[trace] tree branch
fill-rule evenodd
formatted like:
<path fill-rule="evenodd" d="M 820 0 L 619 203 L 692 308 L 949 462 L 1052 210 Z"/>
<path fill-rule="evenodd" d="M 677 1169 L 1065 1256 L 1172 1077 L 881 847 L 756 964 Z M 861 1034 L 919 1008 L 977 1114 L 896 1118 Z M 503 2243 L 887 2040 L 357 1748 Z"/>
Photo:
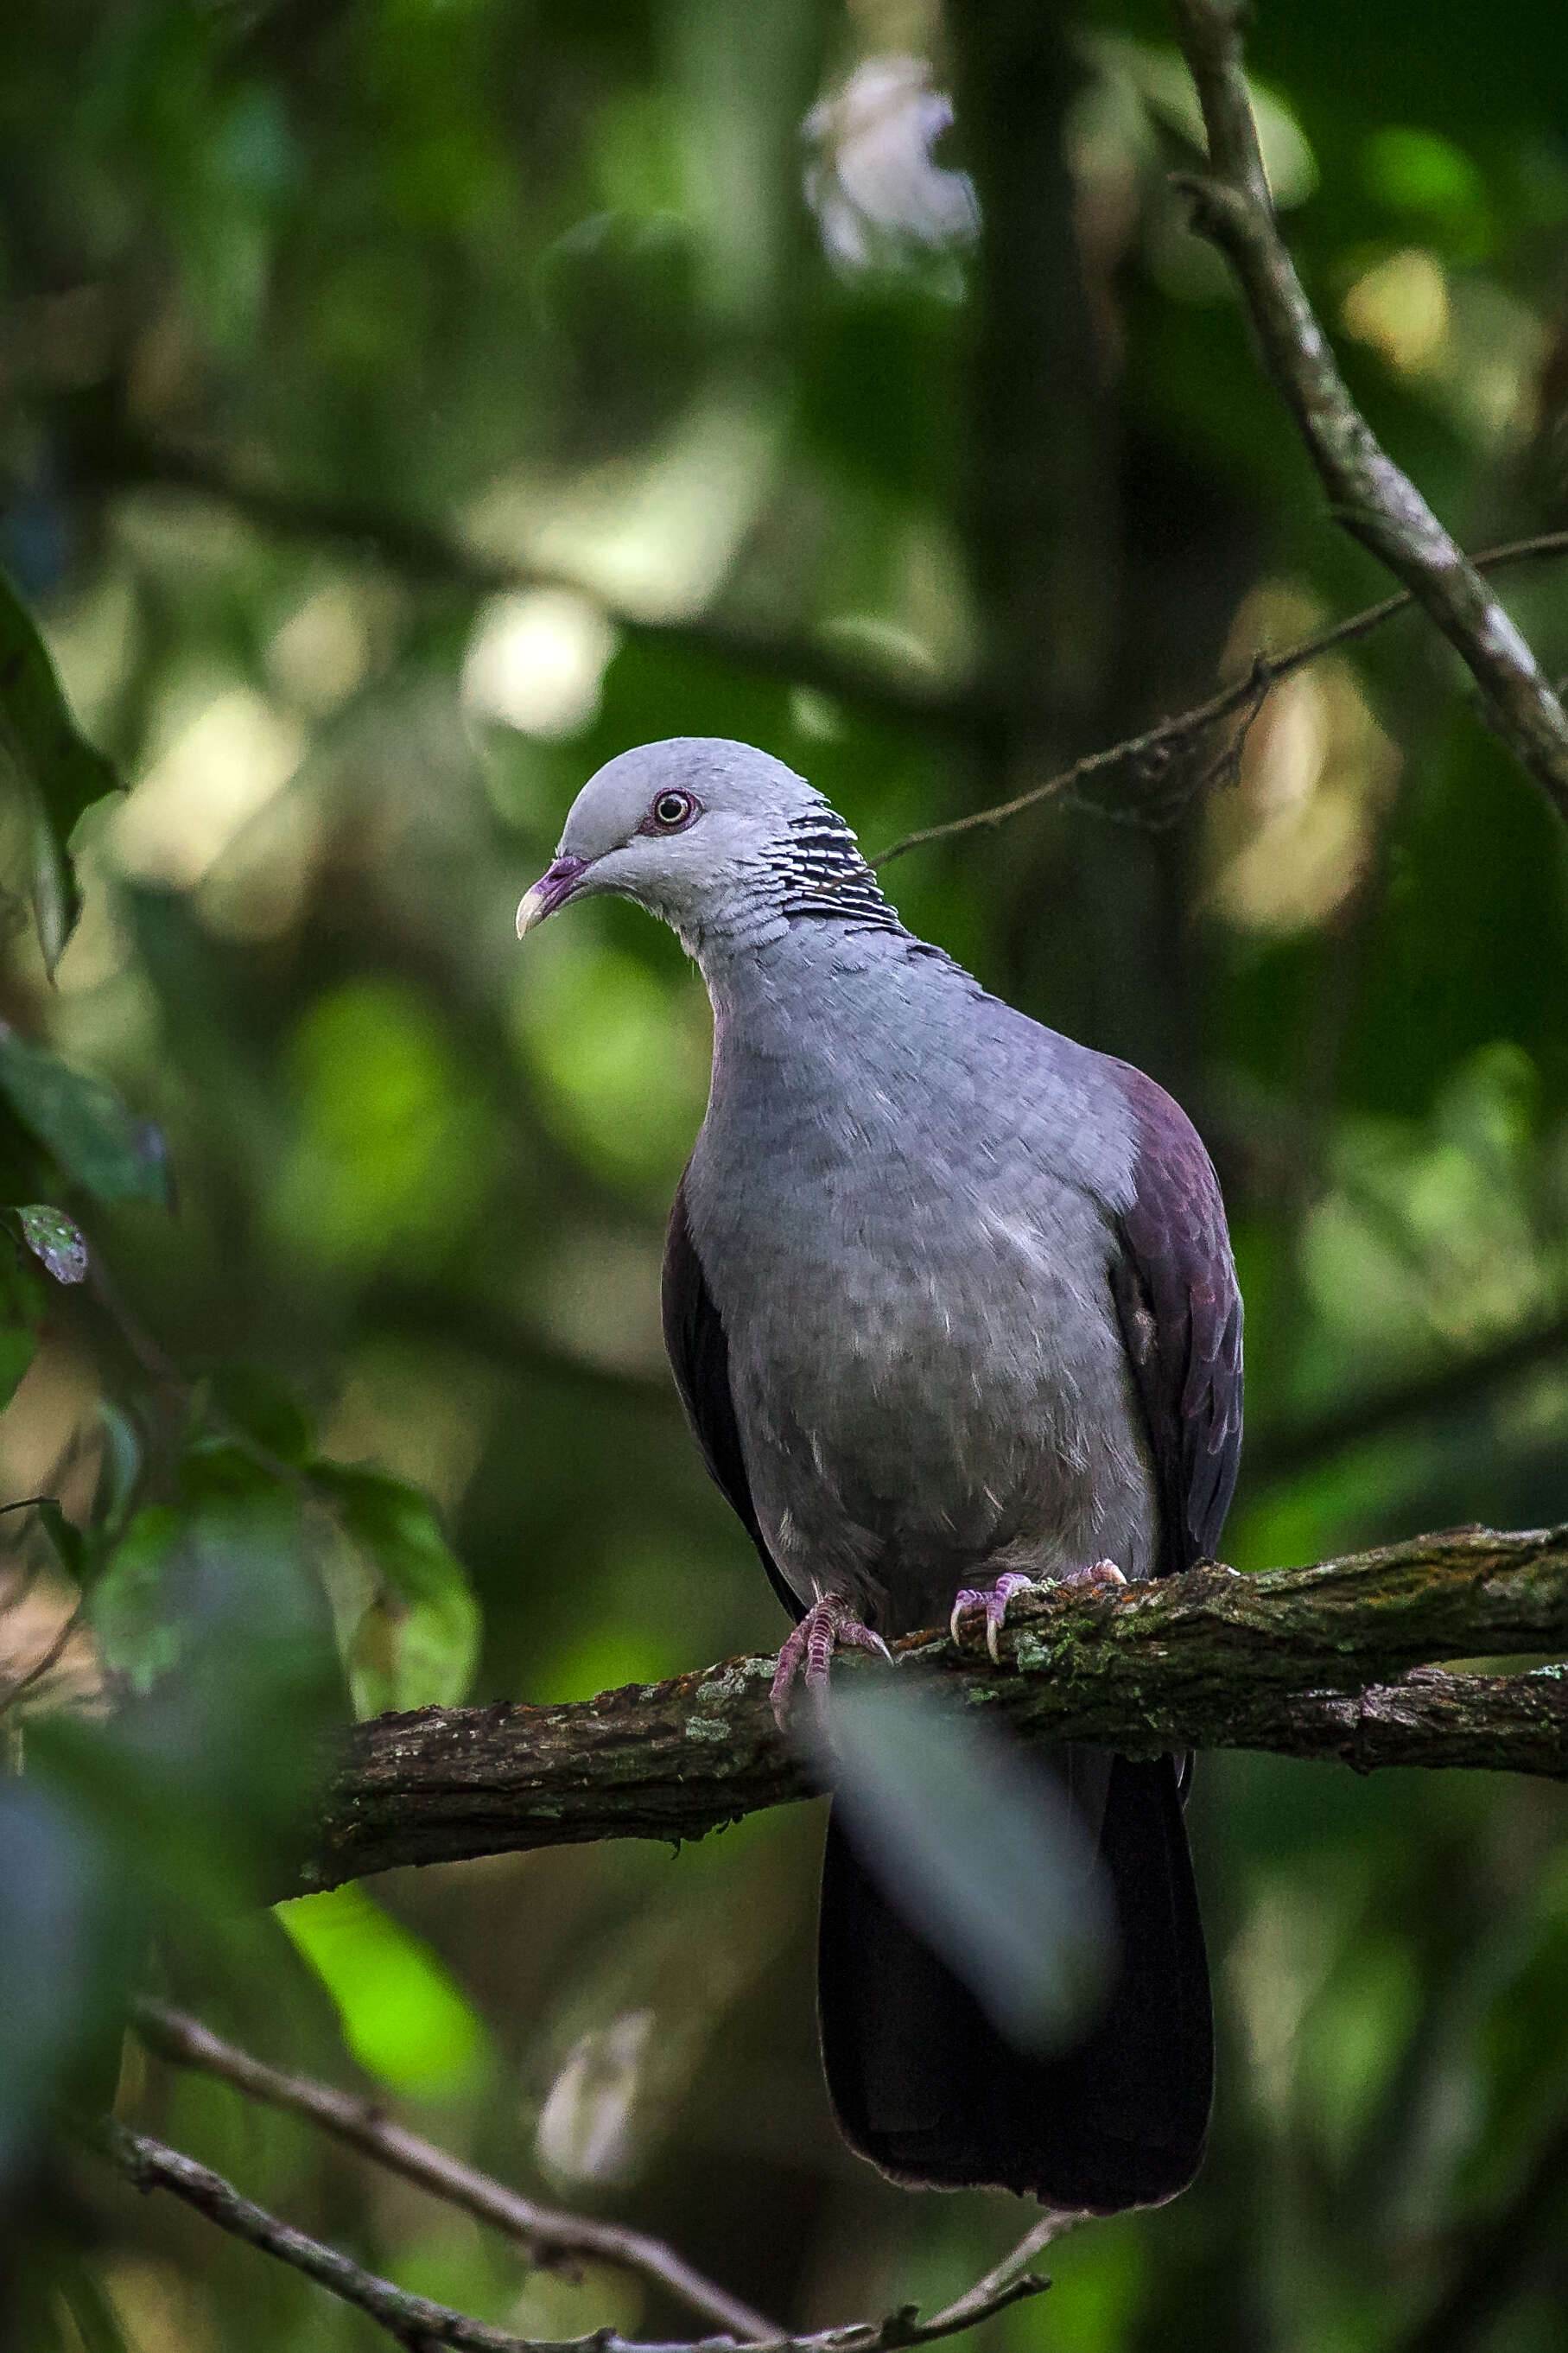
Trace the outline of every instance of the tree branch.
<path fill-rule="evenodd" d="M 995 2308 L 994 2300 L 1037 2253 L 1081 2221 L 1094 2219 L 1085 2211 L 1046 2211 L 996 2265 L 951 2305 L 933 2316 L 932 2325 L 957 2328 Z"/>
<path fill-rule="evenodd" d="M 764 2341 L 780 2335 L 775 2325 L 702 2276 L 668 2245 L 636 2230 L 543 2207 L 459 2160 L 388 2116 L 380 2106 L 327 2084 L 279 2072 L 223 2040 L 195 2018 L 146 1999 L 136 2005 L 132 2019 L 141 2040 L 165 2061 L 216 2075 L 246 2094 L 305 2120 L 524 2246 L 536 2264 L 559 2267 L 583 2257 L 632 2271 L 651 2281 L 711 2324 L 748 2340 Z"/>
<path fill-rule="evenodd" d="M 1249 1488 L 1289 1478 L 1351 1447 L 1367 1443 L 1426 1420 L 1468 1411 L 1504 1385 L 1568 1355 L 1568 1316 L 1510 1335 L 1489 1348 L 1436 1367 L 1398 1387 L 1381 1389 L 1332 1405 L 1315 1416 L 1250 1433 L 1244 1472 Z"/>
<path fill-rule="evenodd" d="M 921 685 L 838 656 L 817 638 L 739 628 L 710 615 L 679 622 L 654 622 L 608 602 L 598 590 L 564 570 L 488 557 L 447 532 L 385 511 L 289 491 L 237 475 L 209 459 L 163 445 L 135 446 L 114 455 L 105 479 L 123 486 L 162 485 L 216 499 L 264 528 L 286 536 L 343 541 L 366 550 L 409 579 L 444 583 L 482 596 L 532 586 L 561 586 L 595 597 L 624 634 L 646 643 L 685 647 L 756 673 L 810 687 L 877 716 L 981 742 L 995 732 L 998 715 L 981 694 Z M 1417 591 L 1407 587 L 1275 655 L 1257 653 L 1246 677 L 1190 710 L 1079 760 L 1028 790 L 997 805 L 902 835 L 869 862 L 879 868 L 921 846 L 1003 822 L 1120 769 L 1131 770 L 1146 789 L 1169 797 L 1171 771 L 1224 721 L 1240 715 L 1244 732 L 1272 686 L 1330 651 L 1364 638 L 1422 600 Z M 1557 531 L 1495 546 L 1461 560 L 1477 574 L 1568 553 L 1568 532 Z"/>
<path fill-rule="evenodd" d="M 1234 754 L 1272 686 L 1339 647 L 1363 638 L 1417 604 L 1415 594 L 1407 589 L 1394 594 L 1275 655 L 1256 653 L 1246 676 L 1197 706 L 1084 757 L 1005 802 L 903 834 L 868 862 L 879 870 L 915 848 L 983 828 L 993 828 L 1026 811 L 1126 766 L 1146 786 L 1169 795 L 1171 769 L 1194 753 L 1203 738 L 1228 719 L 1240 716 L 1242 723 Z M 1568 553 L 1568 532 L 1558 531 L 1494 546 L 1467 559 L 1479 573 Z M 1216 766 L 1222 770 L 1230 764 L 1223 754 Z"/>
<path fill-rule="evenodd" d="M 472 2348 L 474 2353 L 727 2353 L 736 2341 L 728 2336 L 681 2343 L 655 2344 L 625 2339 L 607 2327 L 563 2341 L 524 2339 L 398 2288 L 248 2200 L 220 2175 L 167 2145 L 108 2120 L 95 2135 L 98 2147 L 122 2174 L 144 2192 L 162 2188 L 180 2198 L 225 2231 L 289 2265 L 368 2315 L 412 2353 L 434 2347 Z M 915 2306 L 903 2306 L 879 2324 L 855 2323 L 798 2337 L 775 2333 L 760 2341 L 755 2353 L 898 2353 L 956 2335 L 1049 2285 L 1028 2273 L 1010 2278 L 976 2304 L 968 2296 L 923 2324 Z"/>
<path fill-rule="evenodd" d="M 1514 1677 L 1410 1672 L 1437 1660 L 1568 1650 L 1568 1527 L 1517 1535 L 1475 1530 L 1427 1536 L 1324 1564 L 1244 1577 L 1215 1567 L 1116 1593 L 1074 1588 L 1022 1595 L 1011 1605 L 994 1667 L 968 1630 L 961 1651 L 942 1633 L 918 1633 L 897 1645 L 901 1665 L 942 1677 L 970 1704 L 994 1708 L 1032 1741 L 1086 1740 L 1145 1757 L 1175 1747 L 1248 1748 L 1370 1768 L 1384 1765 L 1458 1766 L 1568 1777 L 1568 1677 L 1551 1670 Z M 624 1836 L 679 1841 L 813 1790 L 808 1767 L 775 1729 L 768 1703 L 773 1661 L 753 1658 L 558 1707 L 502 1704 L 383 1716 L 350 1733 L 302 1877 L 320 1888 L 393 1867 Z M 847 1658 L 837 1672 L 887 1672 Z"/>
<path fill-rule="evenodd" d="M 699 653 L 793 685 L 805 685 L 883 718 L 966 738 L 987 731 L 987 711 L 974 695 L 838 654 L 820 638 L 802 634 L 770 634 L 707 614 L 677 621 L 659 621 L 619 605 L 567 568 L 489 556 L 455 533 L 380 507 L 297 491 L 240 473 L 201 453 L 163 443 L 128 442 L 116 447 L 100 467 L 100 477 L 110 487 L 163 486 L 212 498 L 278 536 L 334 541 L 365 551 L 408 580 L 447 585 L 480 597 L 535 587 L 562 587 L 592 598 L 626 638 L 649 647 Z"/>
<path fill-rule="evenodd" d="M 1177 180 L 1194 197 L 1195 226 L 1226 254 L 1257 331 L 1264 368 L 1285 403 L 1342 523 L 1405 585 L 1458 652 L 1480 687 L 1498 731 L 1568 820 L 1568 719 L 1523 637 L 1405 474 L 1393 463 L 1356 409 L 1279 233 L 1243 69 L 1236 0 L 1171 0 L 1177 33 L 1197 90 L 1208 137 L 1209 174 Z"/>
<path fill-rule="evenodd" d="M 525 2341 L 425 2298 L 402 2291 L 333 2249 L 287 2224 L 241 2195 L 219 2174 L 153 2137 L 133 2132 L 110 2120 L 102 2128 L 97 2143 L 109 2160 L 142 2192 L 163 2188 L 184 2200 L 224 2231 L 279 2260 L 369 2315 L 410 2351 L 437 2346 L 476 2349 L 474 2353 L 524 2353 Z M 595 2335 L 578 2341 L 584 2353 L 607 2342 Z"/>

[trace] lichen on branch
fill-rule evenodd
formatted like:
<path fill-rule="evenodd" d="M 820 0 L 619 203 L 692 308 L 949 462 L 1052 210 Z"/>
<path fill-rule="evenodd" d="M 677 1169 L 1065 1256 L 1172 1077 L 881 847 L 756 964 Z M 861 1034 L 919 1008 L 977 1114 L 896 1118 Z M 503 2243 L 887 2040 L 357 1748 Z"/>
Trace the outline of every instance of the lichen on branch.
<path fill-rule="evenodd" d="M 1568 1527 L 1507 1535 L 1479 1529 L 1429 1535 L 1326 1563 L 1244 1576 L 1216 1566 L 1119 1591 L 1074 1588 L 1022 1594 L 1012 1603 L 994 1666 L 975 1627 L 956 1647 L 943 1631 L 910 1635 L 896 1646 L 900 1673 L 933 1679 L 1034 1742 L 1093 1741 L 1137 1756 L 1174 1748 L 1243 1748 L 1354 1766 L 1447 1766 L 1568 1776 L 1568 1676 L 1552 1670 L 1509 1675 L 1431 1672 L 1441 1661 L 1568 1652 Z M 432 1709 L 376 1718 L 347 1736 L 301 1876 L 321 1888 L 388 1868 L 625 1836 L 682 1841 L 755 1810 L 810 1795 L 815 1784 L 804 1758 L 775 1729 L 768 1702 L 773 1660 L 745 1657 L 652 1685 L 632 1685 L 579 1704 Z M 888 1672 L 876 1663 L 847 1658 L 836 1673 Z"/>

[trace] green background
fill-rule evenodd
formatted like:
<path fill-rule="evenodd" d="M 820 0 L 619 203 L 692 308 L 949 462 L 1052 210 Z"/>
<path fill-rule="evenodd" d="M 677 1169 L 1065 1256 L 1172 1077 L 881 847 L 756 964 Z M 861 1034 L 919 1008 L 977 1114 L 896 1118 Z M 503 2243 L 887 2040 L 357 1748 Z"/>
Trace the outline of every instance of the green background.
<path fill-rule="evenodd" d="M 321 1723 L 362 1710 L 438 1696 L 561 1700 L 778 1642 L 779 1611 L 681 1424 L 657 1335 L 662 1219 L 705 1100 L 708 1008 L 674 942 L 627 907 L 585 905 L 518 948 L 511 919 L 586 775 L 624 745 L 676 733 L 742 736 L 809 773 L 876 851 L 905 829 L 976 809 L 1173 711 L 1388 584 L 1328 515 L 1224 277 L 1164 177 L 1191 160 L 1191 103 L 1158 10 L 800 0 L 15 0 L 0 20 L 0 559 L 40 627 L 79 728 L 132 791 L 122 806 L 47 701 L 8 704 L 1 1018 L 117 1091 L 67 1134 L 18 1060 L 5 1063 L 6 1198 L 68 1208 L 100 1270 L 79 1291 L 6 1258 L 2 1499 L 56 1493 L 87 1546 L 14 1517 L 0 1577 L 0 1678 L 24 1672 L 87 1580 L 89 1625 L 26 1699 L 26 1780 L 0 1784 L 0 2122 L 25 2346 L 292 2353 L 382 2341 L 319 2291 L 79 2157 L 48 2158 L 47 2099 L 114 2085 L 122 1984 L 153 1982 L 275 2061 L 378 2088 L 434 2137 L 541 2194 L 657 2229 L 752 2304 L 802 2327 L 955 2295 L 1026 2224 L 1008 2200 L 900 2194 L 841 2149 L 819 2084 L 811 2007 L 816 1810 L 754 1820 L 679 1856 L 616 1846 L 429 1871 L 270 1915 L 254 1904 Z M 1450 652 L 1409 617 L 1278 691 L 1246 741 L 909 856 L 886 877 L 908 921 L 1029 1012 L 1150 1069 L 1198 1119 L 1224 1178 L 1248 1314 L 1248 1446 L 1226 1554 L 1252 1569 L 1465 1520 L 1522 1527 L 1568 1516 L 1568 839 L 1486 725 Z M 1219 2105 L 1205 2172 L 1172 2209 L 1085 2228 L 1050 2253 L 1051 2293 L 990 2325 L 988 2345 L 1095 2353 L 1557 2348 L 1568 2325 L 1568 1871 L 1556 1788 L 1481 1776 L 1374 1776 L 1229 1756 L 1203 1761 L 1191 1813 L 1219 2007 Z M 1568 46 L 1557 9 L 1260 5 L 1248 36 L 1286 231 L 1358 401 L 1448 526 L 1473 547 L 1568 523 Z M 129 2057 L 120 2108 L 392 2278 L 526 2333 L 681 2332 L 680 2313 L 606 2273 L 573 2284 L 228 2091 Z M 864 269 L 834 269 L 802 190 L 804 117 L 863 57 L 923 55 L 957 108 L 939 164 L 972 174 L 985 227 L 975 248 L 885 237 Z M 1568 668 L 1563 573 L 1510 572 L 1505 595 L 1552 677 Z M 113 1727 L 57 1712 L 106 1672 L 132 1696 Z"/>

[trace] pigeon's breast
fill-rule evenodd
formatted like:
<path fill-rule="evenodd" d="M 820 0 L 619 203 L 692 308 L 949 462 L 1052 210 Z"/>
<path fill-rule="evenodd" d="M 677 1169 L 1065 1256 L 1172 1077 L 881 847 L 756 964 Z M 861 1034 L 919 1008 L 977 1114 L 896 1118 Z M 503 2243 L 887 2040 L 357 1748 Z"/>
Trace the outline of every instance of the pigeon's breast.
<path fill-rule="evenodd" d="M 687 1183 L 693 1239 L 726 1331 L 731 1386 L 754 1504 L 774 1559 L 804 1599 L 826 1588 L 849 1591 L 894 1628 L 940 1616 L 956 1588 L 1012 1568 L 1047 1575 L 1111 1556 L 1131 1575 L 1148 1572 L 1153 1554 L 1153 1495 L 1108 1276 L 1111 1230 L 1103 1204 L 1079 1186 L 1050 1176 L 1026 1145 L 975 1120 L 915 1121 L 862 1099 L 853 1117 L 774 1103 L 763 1151 L 710 1122 Z"/>

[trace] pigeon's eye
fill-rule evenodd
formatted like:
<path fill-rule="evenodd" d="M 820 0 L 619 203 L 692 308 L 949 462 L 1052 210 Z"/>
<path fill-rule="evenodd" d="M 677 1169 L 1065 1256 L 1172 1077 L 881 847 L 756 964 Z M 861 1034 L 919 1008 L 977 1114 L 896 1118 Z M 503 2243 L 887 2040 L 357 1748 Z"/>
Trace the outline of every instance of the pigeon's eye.
<path fill-rule="evenodd" d="M 679 829 L 689 823 L 697 812 L 697 803 L 692 796 L 681 790 L 672 789 L 660 793 L 653 802 L 650 813 L 654 825 L 659 831 L 670 832 Z"/>

